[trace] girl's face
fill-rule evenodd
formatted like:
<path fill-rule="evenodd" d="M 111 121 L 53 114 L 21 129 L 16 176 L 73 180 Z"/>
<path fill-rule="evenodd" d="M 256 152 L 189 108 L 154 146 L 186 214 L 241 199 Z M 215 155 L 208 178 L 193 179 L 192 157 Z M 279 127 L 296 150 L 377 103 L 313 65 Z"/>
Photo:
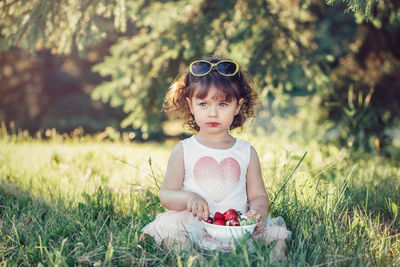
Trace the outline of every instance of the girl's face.
<path fill-rule="evenodd" d="M 234 116 L 238 114 L 241 106 L 245 99 L 240 99 L 238 102 L 235 97 L 229 102 L 225 101 L 220 92 L 214 85 L 211 85 L 208 93 L 205 98 L 201 99 L 196 97 L 196 91 L 191 99 L 187 98 L 186 99 L 190 108 L 190 110 L 194 117 L 197 125 L 199 126 L 201 132 L 208 134 L 227 133 L 229 130 L 234 118 Z"/>

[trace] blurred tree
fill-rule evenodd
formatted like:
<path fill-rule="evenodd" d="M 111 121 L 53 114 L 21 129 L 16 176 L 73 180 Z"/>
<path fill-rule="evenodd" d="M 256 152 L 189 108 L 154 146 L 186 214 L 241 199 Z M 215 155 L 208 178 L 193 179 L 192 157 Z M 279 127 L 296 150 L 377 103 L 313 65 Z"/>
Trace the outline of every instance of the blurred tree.
<path fill-rule="evenodd" d="M 126 32 L 126 5 L 124 0 L 103 0 L 81 1 L 61 0 L 57 1 L 37 0 L 23 0 L 19 1 L 5 0 L 0 3 L 1 14 L 0 21 L 1 33 L 3 37 L 0 41 L 0 49 L 5 50 L 15 46 L 28 50 L 35 51 L 47 48 L 52 50 L 53 53 L 63 53 L 67 54 L 75 49 L 82 52 L 88 47 L 106 38 L 108 34 L 113 33 L 115 29 L 121 32 Z"/>
<path fill-rule="evenodd" d="M 0 120 L 14 123 L 17 128 L 27 129 L 32 133 L 47 127 L 54 127 L 60 132 L 70 132 L 79 126 L 87 133 L 99 132 L 109 125 L 120 130 L 120 122 L 125 115 L 120 108 L 112 108 L 108 105 L 91 99 L 90 94 L 94 87 L 107 78 L 91 71 L 91 67 L 103 59 L 104 55 L 108 53 L 110 45 L 122 34 L 114 26 L 114 21 L 106 16 L 99 18 L 97 25 L 102 26 L 101 31 L 92 27 L 92 33 L 82 28 L 82 23 L 74 26 L 74 21 L 87 20 L 87 13 L 94 10 L 99 13 L 104 6 L 98 5 L 101 10 L 97 11 L 92 7 L 82 5 L 80 12 L 76 12 L 77 4 L 72 1 L 1 1 L 0 6 L 0 29 L 1 35 L 0 42 L 2 50 L 0 54 Z M 71 2 L 71 11 L 66 5 Z"/>
<path fill-rule="evenodd" d="M 166 91 L 176 75 L 184 70 L 192 60 L 213 54 L 225 55 L 238 61 L 247 67 L 257 86 L 262 89 L 261 95 L 264 99 L 269 92 L 281 93 L 297 90 L 313 90 L 325 82 L 326 77 L 312 59 L 312 33 L 309 25 L 313 19 L 306 6 L 297 6 L 288 1 L 269 2 L 253 0 L 254 1 L 184 1 L 156 2 L 143 8 L 134 25 L 142 30 L 131 38 L 122 38 L 111 48 L 111 56 L 106 58 L 104 62 L 97 65 L 94 69 L 104 75 L 112 75 L 111 81 L 104 83 L 94 91 L 93 96 L 118 105 L 124 105 L 124 109 L 131 114 L 123 121 L 124 125 L 132 124 L 146 132 L 157 132 L 161 130 L 160 122 L 165 119 L 159 112 Z"/>
<path fill-rule="evenodd" d="M 392 127 L 398 126 L 400 114 L 400 1 L 366 1 L 350 0 L 345 2 L 349 11 L 355 12 L 355 25 L 353 37 L 347 38 L 348 44 L 337 49 L 334 46 L 330 47 L 331 51 L 340 51 L 334 58 L 330 73 L 331 89 L 324 92 L 322 106 L 327 112 L 321 119 L 327 118 L 337 123 L 329 131 L 334 140 L 346 145 L 370 151 L 375 147 L 378 151 L 385 147 L 390 151 L 393 137 L 388 130 Z M 331 23 L 323 31 L 326 36 L 337 36 L 337 20 L 326 20 L 326 15 L 323 15 L 324 20 Z"/>
<path fill-rule="evenodd" d="M 3 1 L 0 7 L 4 15 L 0 17 L 1 39 L 0 43 L 2 50 L 14 46 L 34 49 L 49 48 L 55 53 L 84 52 L 87 47 L 105 38 L 116 29 L 119 33 L 118 38 L 110 50 L 110 55 L 92 69 L 108 79 L 93 91 L 92 97 L 122 107 L 128 115 L 122 122 L 123 126 L 132 125 L 146 136 L 162 132 L 161 124 L 166 118 L 160 111 L 164 95 L 172 81 L 194 59 L 214 54 L 226 56 L 239 61 L 250 74 L 260 91 L 261 104 L 264 109 L 289 109 L 287 98 L 293 95 L 308 95 L 317 93 L 322 97 L 321 116 L 336 123 L 330 132 L 339 133 L 331 136 L 347 145 L 368 146 L 371 134 L 383 140 L 384 128 L 393 123 L 399 115 L 397 111 L 388 113 L 384 109 L 397 107 L 399 102 L 395 90 L 398 84 L 399 11 L 399 3 L 394 1 L 327 0 L 336 7 L 312 1 L 285 0 L 271 1 L 266 0 L 234 1 L 181 0 L 139 1 L 127 0 L 58 1 L 33 0 L 29 1 Z M 344 5 L 356 14 L 344 14 Z"/>
<path fill-rule="evenodd" d="M 367 20 L 365 21 L 370 21 L 376 25 L 374 26 L 379 26 L 385 18 L 383 17 L 389 18 L 392 20 L 396 18 L 396 16 L 398 20 L 400 17 L 400 2 L 393 0 L 332 0 L 327 0 L 327 3 L 332 5 L 336 2 L 342 2 L 346 4 L 347 8 L 347 12 L 352 12 L 356 14 L 358 21 Z"/>
<path fill-rule="evenodd" d="M 93 69 L 111 80 L 100 85 L 93 93 L 94 98 L 109 102 L 114 106 L 122 106 L 129 116 L 122 122 L 123 126 L 132 125 L 145 133 L 155 133 L 161 131 L 160 123 L 165 119 L 160 112 L 163 96 L 176 75 L 193 59 L 213 54 L 225 55 L 239 61 L 251 74 L 257 86 L 261 89 L 261 98 L 273 93 L 277 95 L 298 90 L 303 91 L 312 91 L 326 83 L 327 78 L 311 56 L 316 45 L 312 39 L 313 34 L 310 26 L 314 19 L 306 4 L 299 5 L 296 1 L 263 1 L 259 0 L 245 1 L 119 1 L 94 0 L 88 4 L 84 1 L 66 1 L 57 2 L 37 0 L 25 5 L 24 1 L 5 3 L 2 8 L 6 15 L 1 21 L 2 33 L 5 37 L 1 45 L 3 49 L 15 45 L 37 49 L 47 47 L 58 53 L 68 53 L 72 50 L 84 51 L 86 46 L 104 37 L 107 30 L 102 27 L 112 20 L 116 28 L 123 32 L 129 29 L 139 29 L 137 34 L 119 38 L 118 42 L 111 48 L 111 55 Z"/>
<path fill-rule="evenodd" d="M 120 122 L 125 116 L 121 109 L 111 108 L 108 104 L 92 100 L 89 93 L 104 79 L 98 74 L 91 72 L 91 66 L 99 62 L 110 47 L 103 43 L 102 44 L 89 49 L 89 56 L 85 58 L 80 58 L 73 55 L 53 55 L 47 50 L 38 51 L 33 55 L 17 49 L 6 52 L 0 50 L 0 121 L 5 121 L 8 126 L 12 121 L 17 129 L 25 129 L 34 135 L 38 130 L 55 127 L 61 133 L 70 132 L 79 127 L 87 133 L 102 131 L 107 126 L 111 126 L 120 130 Z"/>

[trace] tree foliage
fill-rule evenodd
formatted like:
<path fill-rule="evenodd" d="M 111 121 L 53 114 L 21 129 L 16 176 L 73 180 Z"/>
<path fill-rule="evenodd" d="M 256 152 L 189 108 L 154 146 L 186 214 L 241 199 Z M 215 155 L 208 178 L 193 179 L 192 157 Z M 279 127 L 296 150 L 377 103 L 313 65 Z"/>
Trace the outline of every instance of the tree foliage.
<path fill-rule="evenodd" d="M 396 1 L 384 0 L 344 0 L 340 1 L 336 0 L 328 0 L 327 3 L 332 5 L 338 2 L 344 2 L 347 8 L 346 11 L 355 13 L 359 21 L 365 20 L 370 21 L 375 24 L 373 25 L 379 26 L 384 19 L 389 18 L 392 22 L 395 20 L 400 18 L 400 2 Z"/>
<path fill-rule="evenodd" d="M 328 118 L 336 123 L 331 129 L 342 144 L 369 150 L 374 147 L 379 150 L 386 146 L 391 149 L 393 134 L 390 133 L 392 127 L 398 123 L 400 116 L 400 66 L 400 2 L 396 1 L 345 1 L 348 9 L 355 12 L 356 28 L 346 47 L 340 50 L 344 53 L 337 58 L 337 63 L 331 68 L 330 79 L 333 89 L 326 92 L 323 97 L 323 104 L 327 114 L 323 117 Z M 335 35 L 336 29 L 327 29 L 328 35 Z"/>
<path fill-rule="evenodd" d="M 122 105 L 129 116 L 123 121 L 123 125 L 131 124 L 145 132 L 159 131 L 160 123 L 165 118 L 159 114 L 163 97 L 169 85 L 173 80 L 191 60 L 212 54 L 225 55 L 238 61 L 250 72 L 263 97 L 273 91 L 314 90 L 326 81 L 326 77 L 312 58 L 313 36 L 311 25 L 313 17 L 306 4 L 298 5 L 291 1 L 154 1 L 105 1 L 95 0 L 90 2 L 80 1 L 62 1 L 57 2 L 37 0 L 28 5 L 23 2 L 5 4 L 6 18 L 2 20 L 3 48 L 15 45 L 27 48 L 51 48 L 59 53 L 69 53 L 73 48 L 82 51 L 92 43 L 104 38 L 109 23 L 113 21 L 116 29 L 122 32 L 127 30 L 131 33 L 120 37 L 111 50 L 111 55 L 93 69 L 102 75 L 111 77 L 110 81 L 102 84 L 93 93 L 94 98 L 110 102 L 115 106 Z"/>
<path fill-rule="evenodd" d="M 0 40 L 0 48 L 4 50 L 15 46 L 31 50 L 51 49 L 56 53 L 70 53 L 73 48 L 83 52 L 88 47 L 106 38 L 109 33 L 115 30 L 122 32 L 126 32 L 126 4 L 124 0 L 97 0 L 85 1 L 63 0 L 58 1 L 34 0 L 8 1 L 7 0 L 0 2 L 0 7 L 2 15 L 0 20 L 1 34 L 5 37 Z"/>
<path fill-rule="evenodd" d="M 124 109 L 131 113 L 123 123 L 127 125 L 132 123 L 135 127 L 139 127 L 144 131 L 157 131 L 163 117 L 159 116 L 161 104 L 166 91 L 176 75 L 182 71 L 194 59 L 213 54 L 225 55 L 242 63 L 254 79 L 256 85 L 261 89 L 264 96 L 270 91 L 314 90 L 324 82 L 324 75 L 317 64 L 311 60 L 312 34 L 311 30 L 307 25 L 313 19 L 306 7 L 294 6 L 288 1 L 279 4 L 262 1 L 201 1 L 181 2 L 156 3 L 141 9 L 141 16 L 134 25 L 140 29 L 139 33 L 131 38 L 121 38 L 111 50 L 111 56 L 106 58 L 104 62 L 97 65 L 94 70 L 112 77 L 111 81 L 103 84 L 94 91 L 94 97 L 109 101 L 117 105 L 124 105 Z"/>
<path fill-rule="evenodd" d="M 399 106 L 397 90 L 399 83 L 399 71 L 400 4 L 396 1 L 360 0 L 328 0 L 327 4 L 310 1 L 284 0 L 273 1 L 263 0 L 212 1 L 204 0 L 159 1 L 137 0 L 102 0 L 80 1 L 65 0 L 57 1 L 33 0 L 2 2 L 0 24 L 2 37 L 0 44 L 3 50 L 16 46 L 31 50 L 50 49 L 55 53 L 67 53 L 78 51 L 84 55 L 86 48 L 105 39 L 112 39 L 114 43 L 105 59 L 92 69 L 108 79 L 93 91 L 92 96 L 114 106 L 121 106 L 128 115 L 122 122 L 123 126 L 131 125 L 145 134 L 161 132 L 161 124 L 166 118 L 160 111 L 165 93 L 174 79 L 192 60 L 213 54 L 223 55 L 238 61 L 253 78 L 262 100 L 262 108 L 267 108 L 266 99 L 273 99 L 273 106 L 283 106 L 290 95 L 319 95 L 321 99 L 321 118 L 334 122 L 328 134 L 344 144 L 354 143 L 357 147 L 370 146 L 370 137 L 385 140 L 385 127 L 392 126 L 400 115 L 397 111 L 386 111 Z"/>

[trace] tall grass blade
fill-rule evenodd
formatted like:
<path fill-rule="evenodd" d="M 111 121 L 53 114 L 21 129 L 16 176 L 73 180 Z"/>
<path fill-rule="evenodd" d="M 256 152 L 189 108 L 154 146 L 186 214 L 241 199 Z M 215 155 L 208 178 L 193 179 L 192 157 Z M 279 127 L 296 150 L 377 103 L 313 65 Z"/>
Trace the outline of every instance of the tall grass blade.
<path fill-rule="evenodd" d="M 348 183 L 349 179 L 351 176 L 355 168 L 358 164 L 357 162 L 352 168 L 349 174 L 346 178 L 343 183 L 343 185 L 337 198 L 337 200 L 335 204 L 334 208 L 332 212 L 336 212 L 336 210 L 339 204 L 345 196 L 346 190 L 348 190 Z"/>
<path fill-rule="evenodd" d="M 156 186 L 158 189 L 159 191 L 160 189 L 160 187 L 154 173 L 154 170 L 153 169 L 151 157 L 149 157 L 149 160 L 148 160 L 152 175 L 152 177 Z"/>
<path fill-rule="evenodd" d="M 114 250 L 113 247 L 112 243 L 113 239 L 113 236 L 111 232 L 110 237 L 110 238 L 107 251 L 105 257 L 104 267 L 105 266 L 112 266 L 112 259 Z"/>
<path fill-rule="evenodd" d="M 145 175 L 149 177 L 149 176 L 153 179 L 155 184 L 159 191 L 160 187 L 156 178 L 154 172 L 152 164 L 152 161 L 150 157 L 149 159 L 149 164 L 151 171 L 152 175 Z M 123 160 L 113 157 L 114 160 L 120 161 L 120 162 L 132 167 L 136 169 L 140 169 L 138 167 L 127 162 Z"/>
<path fill-rule="evenodd" d="M 299 161 L 297 165 L 293 170 L 291 173 L 285 181 L 284 183 L 275 195 L 274 199 L 272 200 L 270 205 L 272 206 L 272 205 L 286 185 L 292 177 L 295 172 L 298 168 L 304 159 L 308 152 L 305 152 L 302 157 Z"/>

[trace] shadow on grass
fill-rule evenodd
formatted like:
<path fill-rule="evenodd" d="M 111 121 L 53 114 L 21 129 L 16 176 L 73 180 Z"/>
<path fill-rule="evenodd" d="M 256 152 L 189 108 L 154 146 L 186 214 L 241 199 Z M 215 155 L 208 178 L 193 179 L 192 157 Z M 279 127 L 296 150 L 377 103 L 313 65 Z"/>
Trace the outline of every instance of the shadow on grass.
<path fill-rule="evenodd" d="M 124 209 L 122 203 L 126 200 L 100 187 L 92 194 L 83 194 L 83 201 L 76 203 L 70 203 L 60 199 L 56 199 L 50 203 L 43 198 L 34 196 L 13 184 L 1 184 L 0 191 L 0 264 L 21 265 L 63 265 L 67 266 L 82 265 L 141 266 L 173 266 L 177 265 L 212 266 L 230 265 L 234 263 L 248 263 L 256 261 L 264 266 L 268 265 L 271 246 L 264 246 L 254 243 L 255 252 L 250 255 L 247 243 L 241 242 L 230 254 L 202 252 L 192 248 L 179 254 L 171 250 L 164 250 L 157 245 L 151 237 L 143 241 L 140 237 L 140 229 L 155 218 L 156 214 L 162 212 L 158 196 L 150 191 L 145 190 L 131 200 L 129 206 Z"/>
<path fill-rule="evenodd" d="M 400 177 L 391 176 L 384 178 L 377 179 L 367 184 L 363 184 L 357 187 L 351 187 L 352 191 L 353 201 L 356 205 L 364 206 L 367 212 L 371 212 L 375 216 L 379 216 L 387 222 L 391 222 L 395 220 L 396 226 L 400 228 L 400 223 L 398 210 L 396 214 L 396 207 L 400 208 Z"/>
<path fill-rule="evenodd" d="M 179 255 L 172 251 L 166 251 L 157 246 L 151 238 L 144 242 L 140 240 L 140 229 L 155 218 L 157 214 L 163 211 L 157 194 L 148 190 L 143 190 L 125 198 L 100 187 L 92 194 L 82 193 L 80 201 L 66 201 L 53 195 L 53 202 L 44 197 L 35 196 L 13 184 L 0 184 L 0 264 L 19 265 L 76 265 L 153 266 L 176 265 L 180 262 L 184 265 L 208 265 L 212 266 L 231 265 L 235 263 L 268 265 L 270 247 L 256 246 L 255 253 L 249 255 L 248 247 L 242 244 L 229 254 L 216 253 L 204 257 L 192 251 Z M 374 193 L 370 187 L 350 185 L 348 191 L 342 190 L 344 196 L 339 202 L 338 208 L 334 210 L 335 197 L 330 201 L 307 202 L 303 203 L 292 188 L 283 191 L 281 196 L 271 209 L 272 213 L 284 217 L 289 230 L 293 231 L 293 238 L 289 243 L 289 257 L 282 265 L 306 266 L 323 264 L 332 265 L 346 265 L 351 264 L 363 266 L 370 264 L 380 265 L 393 263 L 394 260 L 384 246 L 390 247 L 389 240 L 371 239 L 370 232 L 359 224 L 353 224 L 353 217 L 349 218 L 342 212 L 351 208 L 359 210 L 369 189 L 369 209 L 376 210 L 386 198 L 390 198 L 394 201 L 399 201 L 396 192 L 398 184 L 394 176 L 374 183 Z M 359 218 L 373 223 L 377 216 L 364 217 Z M 205 263 L 198 259 L 207 259 Z M 377 249 L 381 244 L 384 249 Z"/>
<path fill-rule="evenodd" d="M 94 265 L 98 264 L 119 265 L 162 265 L 171 263 L 173 257 L 158 256 L 164 253 L 151 240 L 144 243 L 139 240 L 140 230 L 144 225 L 151 221 L 160 210 L 158 196 L 149 191 L 145 190 L 127 204 L 129 205 L 121 206 L 124 199 L 100 187 L 92 194 L 83 194 L 83 201 L 76 203 L 68 202 L 58 198 L 50 203 L 43 198 L 34 196 L 14 184 L 0 184 L 0 263 L 14 265 L 35 265 L 41 263 L 45 265 Z"/>
<path fill-rule="evenodd" d="M 291 251 L 294 261 L 308 265 L 333 265 L 345 266 L 349 265 L 360 266 L 374 265 L 379 266 L 398 266 L 400 251 L 399 220 L 397 208 L 400 200 L 400 182 L 398 177 L 394 176 L 380 177 L 370 180 L 360 176 L 366 182 L 345 180 L 342 184 L 327 188 L 328 182 L 321 191 L 317 190 L 310 196 L 304 196 L 300 190 L 296 190 L 297 183 L 292 183 L 282 193 L 277 204 L 270 207 L 272 214 L 280 215 L 285 218 L 288 228 L 293 231 L 293 239 L 291 243 Z"/>

